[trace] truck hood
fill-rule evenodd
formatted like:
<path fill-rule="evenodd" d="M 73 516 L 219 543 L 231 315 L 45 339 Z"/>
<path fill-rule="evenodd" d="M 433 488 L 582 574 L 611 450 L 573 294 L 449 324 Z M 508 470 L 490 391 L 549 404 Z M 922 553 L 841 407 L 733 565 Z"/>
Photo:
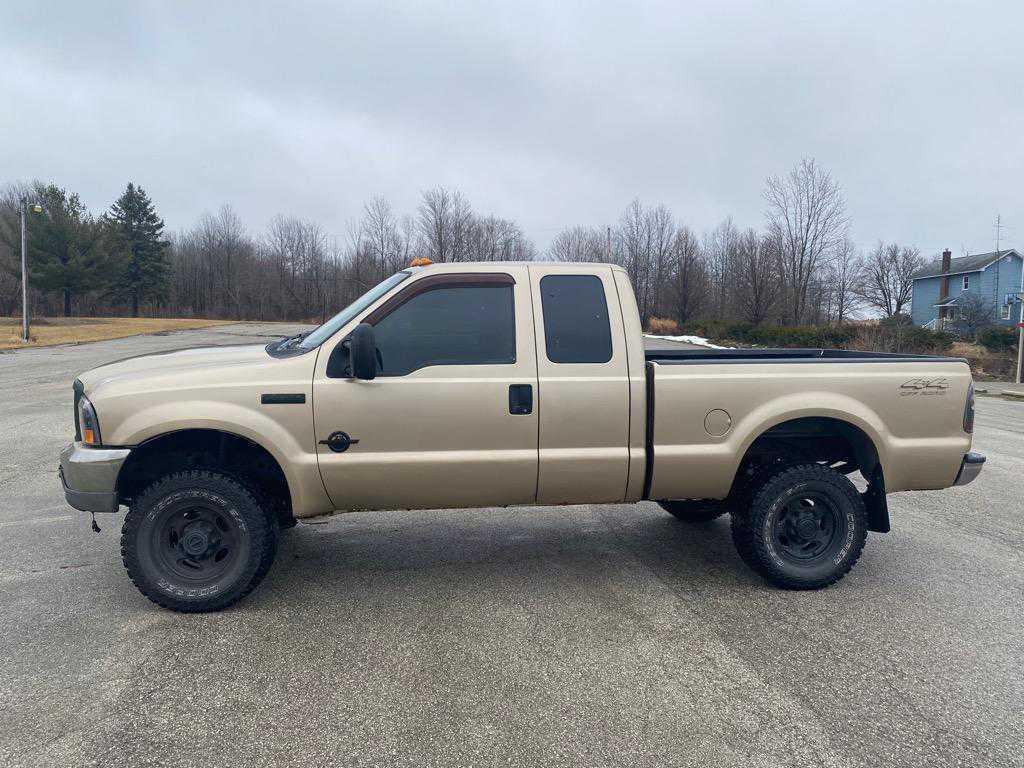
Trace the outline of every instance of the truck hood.
<path fill-rule="evenodd" d="M 243 367 L 264 365 L 273 360 L 262 343 L 250 345 L 212 346 L 182 349 L 136 356 L 100 366 L 77 376 L 87 394 L 107 384 L 137 382 L 149 378 L 165 378 L 169 376 L 182 376 L 183 385 L 208 374 L 215 374 L 218 369 L 226 372 Z"/>

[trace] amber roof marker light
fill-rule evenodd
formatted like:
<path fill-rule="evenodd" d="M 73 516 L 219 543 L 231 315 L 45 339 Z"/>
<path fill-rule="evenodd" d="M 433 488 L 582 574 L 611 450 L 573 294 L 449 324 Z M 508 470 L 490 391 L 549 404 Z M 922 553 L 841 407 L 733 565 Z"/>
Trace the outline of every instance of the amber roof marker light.
<path fill-rule="evenodd" d="M 427 266 L 433 264 L 433 262 L 430 258 L 423 257 L 412 259 L 409 265 L 411 267 L 416 267 Z"/>

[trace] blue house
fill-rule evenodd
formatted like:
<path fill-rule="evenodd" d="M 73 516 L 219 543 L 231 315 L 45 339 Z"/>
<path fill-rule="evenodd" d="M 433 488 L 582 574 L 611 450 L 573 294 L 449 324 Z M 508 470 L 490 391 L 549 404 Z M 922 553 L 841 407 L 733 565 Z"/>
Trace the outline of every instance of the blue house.
<path fill-rule="evenodd" d="M 1017 296 L 1021 290 L 1022 256 L 1014 249 L 952 258 L 948 248 L 940 258 L 917 271 L 913 277 L 912 307 L 911 314 L 915 325 L 938 329 L 957 322 L 960 318 L 959 305 L 970 297 L 978 297 L 986 308 L 991 308 L 993 323 L 1013 328 L 1019 319 L 1020 309 Z M 971 298 L 972 302 L 977 303 L 977 298 Z"/>

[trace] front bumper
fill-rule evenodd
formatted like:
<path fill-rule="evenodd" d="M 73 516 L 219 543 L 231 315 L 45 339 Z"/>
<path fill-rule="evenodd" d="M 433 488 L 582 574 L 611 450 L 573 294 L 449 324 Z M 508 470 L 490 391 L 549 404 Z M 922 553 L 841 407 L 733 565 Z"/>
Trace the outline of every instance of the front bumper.
<path fill-rule="evenodd" d="M 955 480 L 954 485 L 959 486 L 966 485 L 973 481 L 980 473 L 986 460 L 984 455 L 972 451 L 966 454 L 962 461 L 961 467 Z"/>
<path fill-rule="evenodd" d="M 116 512 L 118 508 L 118 498 L 116 488 L 118 472 L 131 450 L 126 448 L 110 449 L 85 447 L 81 442 L 74 442 L 61 451 L 59 472 L 66 500 L 73 507 L 84 512 Z"/>

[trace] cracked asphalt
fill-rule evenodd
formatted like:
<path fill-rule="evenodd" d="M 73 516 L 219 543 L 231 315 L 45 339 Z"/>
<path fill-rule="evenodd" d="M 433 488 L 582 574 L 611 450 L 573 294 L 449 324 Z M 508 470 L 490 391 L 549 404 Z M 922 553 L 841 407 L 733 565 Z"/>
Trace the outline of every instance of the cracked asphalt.
<path fill-rule="evenodd" d="M 353 514 L 285 532 L 277 562 L 262 586 L 239 606 L 219 614 L 191 616 L 164 612 L 139 595 L 124 574 L 118 551 L 120 516 L 100 516 L 101 534 L 91 533 L 88 517 L 65 506 L 55 471 L 59 449 L 72 437 L 71 380 L 79 371 L 119 357 L 195 344 L 229 343 L 294 332 L 289 327 L 241 325 L 0 355 L 0 491 L 0 766 L 452 765 L 577 766 L 1024 766 L 1024 473 L 1024 405 L 979 397 L 975 447 L 989 456 L 982 476 L 968 488 L 890 496 L 894 532 L 870 537 L 861 562 L 841 584 L 822 592 L 796 593 L 770 589 L 742 565 L 732 547 L 726 519 L 702 526 L 683 525 L 652 504 Z"/>

